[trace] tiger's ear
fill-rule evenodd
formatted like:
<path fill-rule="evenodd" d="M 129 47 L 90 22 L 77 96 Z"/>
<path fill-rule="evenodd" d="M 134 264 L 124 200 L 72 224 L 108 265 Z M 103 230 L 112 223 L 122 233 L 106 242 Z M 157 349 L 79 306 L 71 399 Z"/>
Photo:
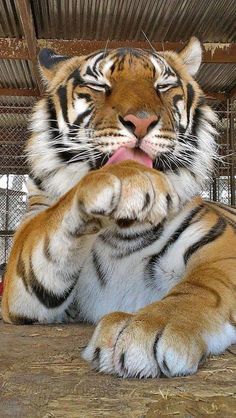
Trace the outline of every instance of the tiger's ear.
<path fill-rule="evenodd" d="M 45 49 L 40 50 L 38 57 L 39 64 L 41 73 L 46 81 L 51 81 L 59 67 L 60 64 L 66 60 L 70 59 L 72 57 L 68 56 L 60 55 L 55 52 L 51 49 L 43 48 Z"/>
<path fill-rule="evenodd" d="M 188 72 L 193 76 L 196 74 L 201 64 L 202 58 L 202 49 L 200 41 L 195 37 L 192 37 L 188 43 L 179 53 L 180 56 L 184 63 L 187 68 Z"/>

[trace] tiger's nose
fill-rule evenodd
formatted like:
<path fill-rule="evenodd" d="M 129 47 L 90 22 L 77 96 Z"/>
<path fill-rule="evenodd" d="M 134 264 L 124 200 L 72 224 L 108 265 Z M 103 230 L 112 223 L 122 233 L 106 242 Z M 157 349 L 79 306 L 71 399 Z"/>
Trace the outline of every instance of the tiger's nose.
<path fill-rule="evenodd" d="M 147 116 L 146 113 L 144 117 L 139 117 L 132 114 L 129 114 L 123 117 L 121 121 L 124 126 L 132 131 L 137 138 L 141 138 L 145 136 L 148 132 L 149 130 L 155 126 L 159 119 L 157 115 L 153 115 Z"/>

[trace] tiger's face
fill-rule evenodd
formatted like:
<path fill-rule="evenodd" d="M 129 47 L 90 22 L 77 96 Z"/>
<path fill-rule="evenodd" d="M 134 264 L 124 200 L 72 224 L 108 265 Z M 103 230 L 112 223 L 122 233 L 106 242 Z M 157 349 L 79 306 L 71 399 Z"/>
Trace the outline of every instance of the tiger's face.
<path fill-rule="evenodd" d="M 193 77 L 199 68 L 201 61 L 201 49 L 199 41 L 193 37 L 189 44 L 179 54 L 169 51 L 161 53 L 143 50 L 123 48 L 105 51 L 99 51 L 87 56 L 70 58 L 58 55 L 51 50 L 42 50 L 39 57 L 42 72 L 48 83 L 48 96 L 36 109 L 36 119 L 33 123 L 34 132 L 39 124 L 39 114 L 44 111 L 43 120 L 48 121 L 47 131 L 51 133 L 46 145 L 55 152 L 53 158 L 59 164 L 74 165 L 83 163 L 87 170 L 98 168 L 107 163 L 115 163 L 125 159 L 134 159 L 145 165 L 164 171 L 186 168 L 192 170 L 195 161 L 201 154 L 203 146 L 206 152 L 207 136 L 201 144 L 199 137 L 201 129 L 208 124 L 210 130 L 214 117 L 209 108 L 204 103 L 203 93 Z"/>

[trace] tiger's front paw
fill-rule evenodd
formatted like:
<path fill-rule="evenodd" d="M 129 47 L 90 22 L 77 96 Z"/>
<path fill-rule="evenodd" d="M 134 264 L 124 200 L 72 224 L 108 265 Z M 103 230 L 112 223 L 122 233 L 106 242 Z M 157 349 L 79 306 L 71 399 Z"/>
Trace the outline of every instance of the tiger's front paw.
<path fill-rule="evenodd" d="M 84 212 L 89 216 L 108 216 L 116 220 L 128 220 L 147 221 L 154 224 L 160 222 L 167 215 L 170 205 L 176 205 L 176 197 L 171 189 L 171 187 L 167 182 L 164 175 L 151 169 L 147 168 L 136 162 L 130 161 L 125 161 L 118 164 L 106 166 L 99 170 L 90 173 L 83 178 L 79 184 L 77 196 L 80 208 Z"/>
<path fill-rule="evenodd" d="M 102 372 L 116 374 L 122 377 L 135 377 L 142 378 L 153 377 L 158 377 L 162 374 L 169 377 L 192 374 L 196 372 L 200 361 L 205 352 L 204 342 L 198 334 L 193 332 L 188 333 L 185 326 L 176 326 L 176 321 L 151 314 L 138 314 L 134 315 L 118 312 L 104 316 L 97 326 L 91 340 L 83 352 L 82 357 L 91 363 L 93 367 Z"/>

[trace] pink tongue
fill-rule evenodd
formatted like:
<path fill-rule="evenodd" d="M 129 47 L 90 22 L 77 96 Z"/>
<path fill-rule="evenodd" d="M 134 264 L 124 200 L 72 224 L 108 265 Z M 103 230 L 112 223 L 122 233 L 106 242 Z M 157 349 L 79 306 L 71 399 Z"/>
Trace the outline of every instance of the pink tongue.
<path fill-rule="evenodd" d="M 150 168 L 152 168 L 153 163 L 151 158 L 144 152 L 138 149 L 133 149 L 122 147 L 116 151 L 108 161 L 107 164 L 115 164 L 122 161 L 127 160 L 133 160 L 138 162 Z"/>

